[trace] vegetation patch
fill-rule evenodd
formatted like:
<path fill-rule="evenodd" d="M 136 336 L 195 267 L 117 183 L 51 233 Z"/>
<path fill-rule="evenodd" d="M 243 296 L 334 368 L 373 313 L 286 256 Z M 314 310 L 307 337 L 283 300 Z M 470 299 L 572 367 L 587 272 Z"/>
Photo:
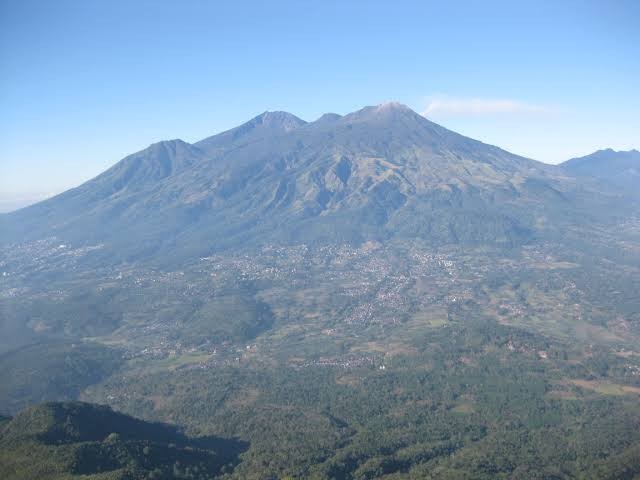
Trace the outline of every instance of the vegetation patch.
<path fill-rule="evenodd" d="M 589 380 L 573 379 L 568 382 L 581 388 L 591 390 L 604 395 L 616 395 L 633 394 L 640 395 L 640 387 L 619 384 L 604 380 Z"/>

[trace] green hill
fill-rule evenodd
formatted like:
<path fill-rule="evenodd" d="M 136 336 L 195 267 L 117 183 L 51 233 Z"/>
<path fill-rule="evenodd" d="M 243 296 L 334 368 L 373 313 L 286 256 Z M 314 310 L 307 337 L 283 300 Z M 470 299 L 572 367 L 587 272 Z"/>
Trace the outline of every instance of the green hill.
<path fill-rule="evenodd" d="M 4 354 L 0 355 L 0 413 L 15 413 L 28 405 L 45 401 L 73 399 L 87 386 L 97 382 L 114 372 L 122 363 L 120 352 L 95 343 L 86 342 L 50 341 L 26 346 Z"/>
<path fill-rule="evenodd" d="M 78 402 L 66 403 L 48 403 L 26 409 L 7 422 L 3 423 L 0 435 L 0 477 L 6 480 L 35 479 L 163 479 L 167 478 L 206 479 L 211 478 L 233 467 L 234 458 L 244 446 L 239 442 L 188 438 L 169 425 L 149 423 L 115 412 L 108 407 Z"/>

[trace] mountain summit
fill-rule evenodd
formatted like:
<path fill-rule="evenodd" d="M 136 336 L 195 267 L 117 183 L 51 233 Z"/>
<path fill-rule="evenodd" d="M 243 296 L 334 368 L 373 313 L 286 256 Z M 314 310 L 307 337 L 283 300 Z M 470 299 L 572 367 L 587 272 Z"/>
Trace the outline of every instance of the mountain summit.
<path fill-rule="evenodd" d="M 603 181 L 615 187 L 623 188 L 636 193 L 640 188 L 640 152 L 636 150 L 624 151 L 617 151 L 610 149 L 600 150 L 583 157 L 570 159 L 560 165 L 562 169 L 574 176 L 595 178 Z"/>
<path fill-rule="evenodd" d="M 228 131 L 213 136 L 196 143 L 197 147 L 207 150 L 215 149 L 219 145 L 224 145 L 230 142 L 249 141 L 261 138 L 268 137 L 290 132 L 308 123 L 293 115 L 287 112 L 278 111 L 272 112 L 267 111 L 257 116 L 245 123 Z"/>
<path fill-rule="evenodd" d="M 432 245 L 469 244 L 513 245 L 526 242 L 543 233 L 540 228 L 560 229 L 575 218 L 576 209 L 589 207 L 571 200 L 576 184 L 560 170 L 463 136 L 439 126 L 399 103 L 389 102 L 341 116 L 329 114 L 310 124 L 287 112 L 265 112 L 242 125 L 191 145 L 180 140 L 161 142 L 126 158 L 93 180 L 39 204 L 2 217 L 2 241 L 32 240 L 51 235 L 81 244 L 99 243 L 129 260 L 171 249 L 173 255 L 197 255 L 232 247 L 249 247 L 272 242 L 361 242 L 374 239 L 414 238 Z"/>

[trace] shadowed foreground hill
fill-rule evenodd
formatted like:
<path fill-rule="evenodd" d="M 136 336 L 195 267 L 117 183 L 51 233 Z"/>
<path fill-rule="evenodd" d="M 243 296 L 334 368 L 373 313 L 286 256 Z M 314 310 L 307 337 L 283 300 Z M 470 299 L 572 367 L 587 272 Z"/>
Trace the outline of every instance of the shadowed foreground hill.
<path fill-rule="evenodd" d="M 28 408 L 9 421 L 5 417 L 0 426 L 0 477 L 6 480 L 91 478 L 100 479 L 157 479 L 164 478 L 209 479 L 221 473 L 224 469 L 233 467 L 234 459 L 244 446 L 241 442 L 212 439 L 191 439 L 178 432 L 175 428 L 162 424 L 145 422 L 113 411 L 109 407 L 77 402 L 69 403 L 50 403 Z"/>
<path fill-rule="evenodd" d="M 83 389 L 115 372 L 118 366 L 122 365 L 121 353 L 96 343 L 52 341 L 34 344 L 18 348 L 11 352 L 0 354 L 0 412 L 12 414 L 31 404 L 75 398 Z"/>

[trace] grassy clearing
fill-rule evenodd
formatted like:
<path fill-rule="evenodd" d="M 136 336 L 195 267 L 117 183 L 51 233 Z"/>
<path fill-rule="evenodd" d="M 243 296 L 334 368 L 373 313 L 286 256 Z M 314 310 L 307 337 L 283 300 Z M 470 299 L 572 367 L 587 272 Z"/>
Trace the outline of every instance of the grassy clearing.
<path fill-rule="evenodd" d="M 600 394 L 607 395 L 616 395 L 614 396 L 629 394 L 633 394 L 640 395 L 640 387 L 637 387 L 619 384 L 604 380 L 590 380 L 572 379 L 568 382 L 583 389 L 591 390 Z"/>
<path fill-rule="evenodd" d="M 186 353 L 188 354 L 176 355 L 169 355 L 168 357 L 161 359 L 155 359 L 149 362 L 145 362 L 142 366 L 143 369 L 148 372 L 155 372 L 167 370 L 175 370 L 180 367 L 192 364 L 203 363 L 210 359 L 211 355 L 210 354 L 196 353 Z"/>
<path fill-rule="evenodd" d="M 472 413 L 476 410 L 471 402 L 461 402 L 455 406 L 450 410 L 452 411 L 450 412 L 467 414 Z"/>

